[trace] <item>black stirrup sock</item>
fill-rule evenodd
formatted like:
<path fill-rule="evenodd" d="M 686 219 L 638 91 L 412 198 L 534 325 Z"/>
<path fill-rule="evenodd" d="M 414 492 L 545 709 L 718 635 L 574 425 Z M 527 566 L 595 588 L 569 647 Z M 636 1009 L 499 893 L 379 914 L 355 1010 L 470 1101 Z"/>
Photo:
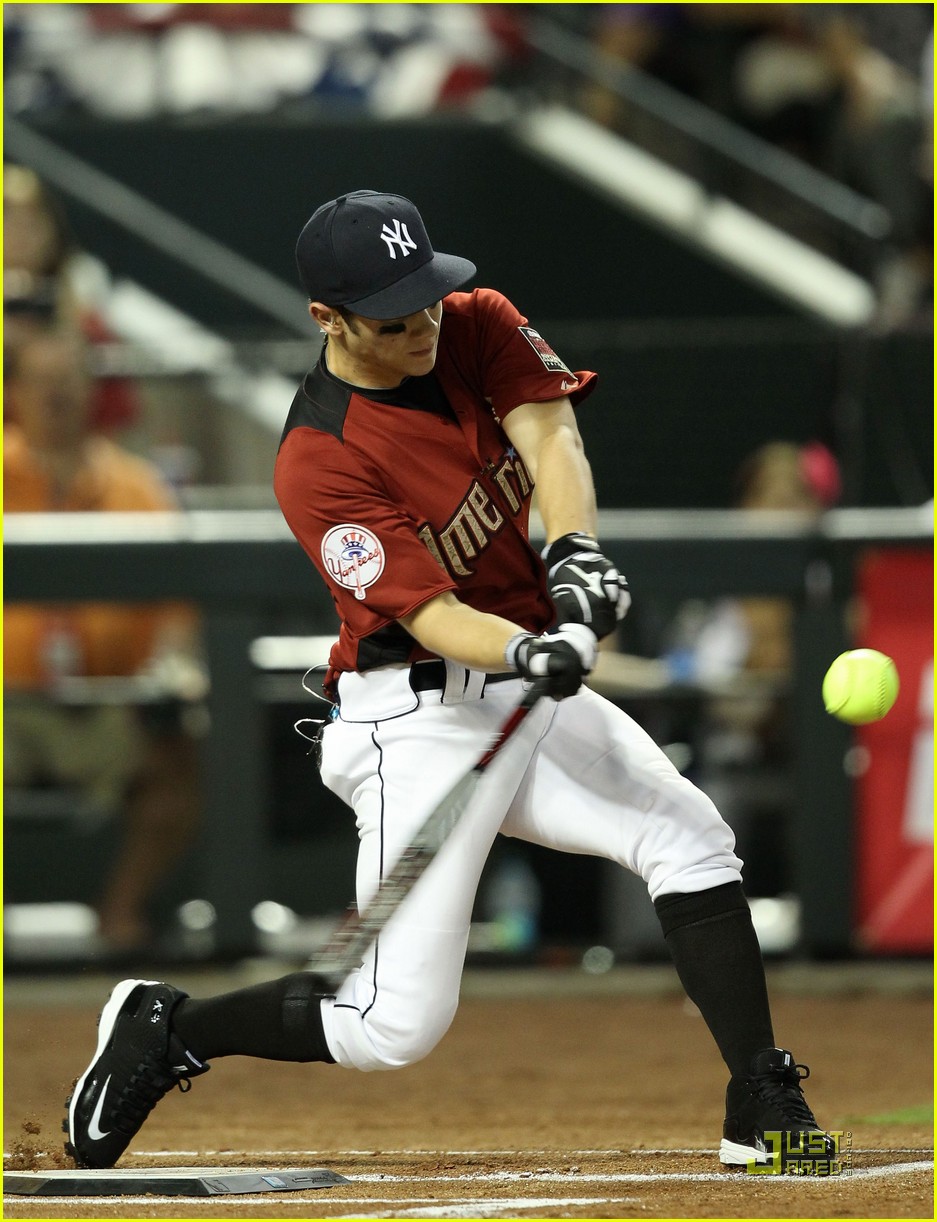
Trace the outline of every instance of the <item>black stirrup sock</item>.
<path fill-rule="evenodd" d="M 697 1005 L 732 1075 L 746 1075 L 754 1053 L 775 1045 L 761 950 L 752 923 L 750 910 L 740 883 L 733 882 L 696 893 L 660 895 L 654 903 L 677 973 L 689 998 Z"/>
<path fill-rule="evenodd" d="M 324 1035 L 320 1003 L 323 997 L 333 995 L 322 978 L 307 972 L 298 972 L 282 978 L 206 999 L 187 998 L 179 1003 L 173 1013 L 172 1026 L 175 1033 L 200 1060 L 209 1061 L 226 1055 L 244 1055 L 275 1060 L 300 1062 L 315 1061 L 335 1062 Z"/>

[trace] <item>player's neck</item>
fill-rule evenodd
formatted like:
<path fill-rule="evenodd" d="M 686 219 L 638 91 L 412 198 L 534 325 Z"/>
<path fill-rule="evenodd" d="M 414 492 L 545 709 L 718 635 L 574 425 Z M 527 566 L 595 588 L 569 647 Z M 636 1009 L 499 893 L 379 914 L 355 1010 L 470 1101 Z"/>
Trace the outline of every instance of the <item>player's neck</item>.
<path fill-rule="evenodd" d="M 328 372 L 335 378 L 356 388 L 385 391 L 396 389 L 404 381 L 406 376 L 370 366 L 356 359 L 339 346 L 327 342 L 324 349 L 323 358 Z"/>

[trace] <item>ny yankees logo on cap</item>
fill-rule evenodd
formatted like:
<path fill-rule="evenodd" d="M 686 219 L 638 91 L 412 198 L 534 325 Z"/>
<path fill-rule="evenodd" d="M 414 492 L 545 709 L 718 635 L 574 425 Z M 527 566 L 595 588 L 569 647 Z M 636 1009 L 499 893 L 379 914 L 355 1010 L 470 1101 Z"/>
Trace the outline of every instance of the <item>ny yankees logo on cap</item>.
<path fill-rule="evenodd" d="M 345 307 L 369 319 L 398 319 L 423 310 L 460 287 L 476 273 L 475 265 L 466 259 L 434 251 L 417 207 L 403 196 L 365 190 L 345 194 L 319 207 L 303 228 L 295 248 L 299 275 L 310 300 L 332 307 Z"/>
<path fill-rule="evenodd" d="M 383 225 L 381 234 L 382 240 L 386 243 L 391 259 L 397 259 L 395 244 L 399 246 L 403 257 L 408 257 L 410 250 L 417 250 L 417 243 L 412 240 L 406 225 L 396 219 L 392 222 L 395 228 L 391 229 L 387 224 Z"/>

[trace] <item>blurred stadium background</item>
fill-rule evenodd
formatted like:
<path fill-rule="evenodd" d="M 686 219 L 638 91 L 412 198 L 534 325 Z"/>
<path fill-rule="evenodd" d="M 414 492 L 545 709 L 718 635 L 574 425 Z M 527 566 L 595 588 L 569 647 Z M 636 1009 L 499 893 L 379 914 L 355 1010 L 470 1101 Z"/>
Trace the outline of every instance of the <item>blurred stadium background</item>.
<path fill-rule="evenodd" d="M 93 339 L 95 370 L 114 412 L 100 427 L 156 466 L 178 495 L 182 512 L 140 521 L 122 515 L 8 514 L 5 525 L 6 602 L 182 598 L 200 606 L 200 650 L 130 675 L 62 674 L 46 695 L 73 711 L 124 700 L 179 725 L 198 750 L 200 811 L 196 836 L 148 901 L 152 933 L 130 948 L 101 939 L 95 907 L 123 837 L 121 813 L 61 784 L 5 785 L 5 944 L 7 972 L 133 962 L 223 962 L 260 954 L 301 960 L 323 939 L 353 894 L 354 823 L 322 786 L 292 723 L 316 712 L 300 681 L 326 650 L 335 624 L 328 599 L 278 515 L 269 482 L 280 429 L 298 380 L 316 358 L 317 340 L 292 268 L 293 240 L 315 205 L 348 189 L 384 187 L 417 200 L 436 246 L 472 257 L 482 282 L 504 290 L 572 367 L 599 370 L 601 389 L 580 419 L 603 510 L 601 535 L 631 581 L 635 604 L 595 683 L 620 702 L 721 805 L 738 836 L 765 953 L 814 960 L 932 955 L 933 874 L 932 7 L 928 5 L 5 4 L 5 183 L 26 168 L 51 192 L 69 240 L 54 274 L 5 265 L 5 335 L 50 306 L 63 281 Z M 591 973 L 666 956 L 643 888 L 606 864 L 499 844 L 482 881 L 472 961 L 580 965 Z M 854 644 L 882 648 L 896 659 L 903 687 L 895 709 L 883 723 L 853 731 L 823 713 L 819 682 L 833 656 Z M 767 443 L 784 443 L 816 498 L 815 512 L 745 497 L 743 477 Z M 756 608 L 782 609 L 770 657 L 752 656 L 739 617 Z"/>

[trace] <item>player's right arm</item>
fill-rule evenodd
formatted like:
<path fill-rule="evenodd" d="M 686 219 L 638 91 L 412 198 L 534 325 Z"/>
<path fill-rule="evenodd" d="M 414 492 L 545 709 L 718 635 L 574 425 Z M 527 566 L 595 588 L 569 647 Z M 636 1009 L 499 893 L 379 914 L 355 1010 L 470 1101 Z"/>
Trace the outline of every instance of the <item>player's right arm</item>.
<path fill-rule="evenodd" d="M 463 603 L 450 591 L 429 599 L 399 621 L 425 649 L 469 668 L 493 673 L 515 671 L 530 680 L 546 678 L 549 682 L 546 693 L 558 699 L 576 693 L 583 679 L 593 668 L 596 658 L 596 637 L 586 628 L 575 624 L 562 627 L 548 636 L 535 636 L 500 616 L 475 610 Z"/>
<path fill-rule="evenodd" d="M 509 640 L 526 631 L 518 625 L 497 615 L 476 610 L 462 602 L 451 592 L 444 592 L 429 599 L 399 621 L 408 632 L 429 652 L 449 659 L 469 668 L 495 673 L 511 670 L 504 657 Z"/>

